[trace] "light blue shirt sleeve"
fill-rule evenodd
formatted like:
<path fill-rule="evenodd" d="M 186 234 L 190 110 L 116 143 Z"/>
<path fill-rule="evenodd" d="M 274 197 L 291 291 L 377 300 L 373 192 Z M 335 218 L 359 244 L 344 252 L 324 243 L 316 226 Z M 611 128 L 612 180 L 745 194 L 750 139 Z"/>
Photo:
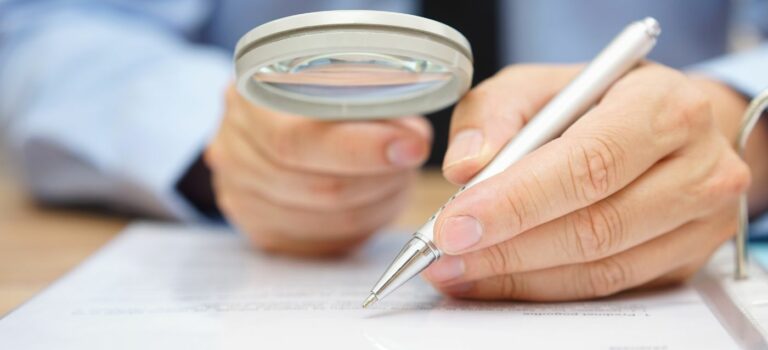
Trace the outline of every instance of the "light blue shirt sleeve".
<path fill-rule="evenodd" d="M 724 56 L 692 67 L 692 70 L 706 75 L 725 83 L 746 96 L 751 97 L 756 95 L 761 91 L 768 88 L 768 43 L 765 43 L 760 46 L 753 49 Z"/>
<path fill-rule="evenodd" d="M 704 74 L 727 84 L 747 97 L 752 97 L 768 87 L 768 41 L 764 41 L 755 48 L 706 61 L 694 66 L 689 70 Z M 764 40 L 768 38 L 768 1 L 762 0 L 745 0 L 739 2 L 733 14 L 738 26 L 742 28 L 750 28 L 756 35 L 761 35 Z"/>
<path fill-rule="evenodd" d="M 194 44 L 189 40 L 204 23 L 210 8 L 209 1 L 164 0 L 106 1 L 0 1 L 0 124 L 13 158 L 22 165 L 27 185 L 37 198 L 47 202 L 96 204 L 118 210 L 155 217 L 194 220 L 200 215 L 174 190 L 174 185 L 214 132 L 223 109 L 221 96 L 232 77 L 230 54 L 220 49 Z"/>

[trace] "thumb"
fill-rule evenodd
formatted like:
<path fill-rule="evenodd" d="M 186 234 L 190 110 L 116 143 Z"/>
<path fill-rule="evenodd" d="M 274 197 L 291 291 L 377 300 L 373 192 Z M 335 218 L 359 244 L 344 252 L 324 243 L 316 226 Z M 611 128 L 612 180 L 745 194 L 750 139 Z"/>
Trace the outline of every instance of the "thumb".
<path fill-rule="evenodd" d="M 567 66 L 541 65 L 516 65 L 506 68 L 480 84 L 466 95 L 456 106 L 452 117 L 448 149 L 443 162 L 443 170 L 445 178 L 456 184 L 464 184 L 483 168 L 510 139 L 560 90 L 579 72 L 581 66 L 571 65 Z"/>

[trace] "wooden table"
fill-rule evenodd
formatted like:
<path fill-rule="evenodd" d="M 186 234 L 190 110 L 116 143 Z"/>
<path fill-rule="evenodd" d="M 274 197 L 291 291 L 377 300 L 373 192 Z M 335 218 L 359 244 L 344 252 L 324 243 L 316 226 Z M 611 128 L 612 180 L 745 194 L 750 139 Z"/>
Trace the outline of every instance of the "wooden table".
<path fill-rule="evenodd" d="M 46 208 L 35 205 L 9 177 L 0 173 L 0 315 L 7 313 L 28 299 L 88 257 L 123 229 L 130 219 L 74 209 Z M 393 226 L 412 228 L 420 224 L 452 194 L 456 187 L 447 183 L 437 171 L 429 170 L 420 175 L 409 206 Z"/>

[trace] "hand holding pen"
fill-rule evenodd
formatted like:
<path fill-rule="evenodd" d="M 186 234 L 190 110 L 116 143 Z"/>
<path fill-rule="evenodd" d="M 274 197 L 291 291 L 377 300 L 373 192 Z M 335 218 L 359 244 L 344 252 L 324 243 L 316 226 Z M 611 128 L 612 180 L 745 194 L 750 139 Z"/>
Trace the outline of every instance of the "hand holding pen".
<path fill-rule="evenodd" d="M 401 255 L 373 289 L 369 304 L 394 290 L 415 268 L 406 267 L 433 257 L 436 262 L 426 270 L 425 277 L 448 295 L 486 299 L 564 300 L 604 296 L 638 286 L 667 284 L 681 281 L 695 272 L 714 250 L 735 233 L 737 198 L 749 186 L 749 170 L 733 149 L 740 119 L 731 117 L 743 110 L 746 101 L 726 87 L 704 78 L 688 76 L 661 65 L 646 63 L 624 75 L 645 53 L 604 57 L 610 46 L 589 66 L 594 68 L 598 62 L 631 62 L 592 99 L 577 98 L 591 110 L 563 109 L 552 104 L 579 94 L 571 89 L 577 79 L 586 82 L 605 78 L 604 72 L 589 78 L 587 68 L 566 88 L 567 84 L 583 69 L 576 67 L 520 66 L 506 69 L 471 92 L 456 106 L 444 169 L 447 179 L 459 184 L 470 183 L 434 219 L 418 231 L 416 238 L 427 241 L 409 260 Z M 531 129 L 538 127 L 540 135 L 548 132 L 542 116 L 568 124 L 544 138 L 523 143 L 520 138 L 531 138 Z M 493 167 L 492 176 L 482 175 Z"/>

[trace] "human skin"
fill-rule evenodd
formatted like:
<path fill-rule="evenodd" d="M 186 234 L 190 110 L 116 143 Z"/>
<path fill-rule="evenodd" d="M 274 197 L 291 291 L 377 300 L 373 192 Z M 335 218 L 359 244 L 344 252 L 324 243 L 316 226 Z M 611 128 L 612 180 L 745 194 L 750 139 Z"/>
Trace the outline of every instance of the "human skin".
<path fill-rule="evenodd" d="M 226 94 L 226 110 L 218 132 L 207 148 L 205 158 L 211 170 L 217 203 L 230 223 L 246 236 L 255 247 L 275 252 L 304 255 L 332 255 L 347 252 L 393 219 L 404 206 L 414 176 L 429 154 L 433 130 L 423 116 L 412 116 L 383 121 L 330 122 L 277 112 L 251 104 L 230 87 Z"/>
<path fill-rule="evenodd" d="M 436 225 L 436 244 L 447 254 L 423 273 L 441 292 L 458 297 L 488 299 L 565 300 L 599 297 L 632 288 L 666 285 L 683 281 L 696 271 L 719 245 L 735 233 L 737 197 L 750 185 L 750 171 L 755 180 L 749 190 L 752 208 L 768 208 L 768 167 L 763 150 L 768 149 L 765 127 L 759 124 L 750 141 L 745 164 L 732 149 L 746 100 L 725 85 L 703 77 L 692 76 L 648 62 L 616 82 L 597 105 L 557 139 L 526 157 L 503 173 L 468 190 L 447 206 Z M 304 255 L 326 255 L 347 252 L 387 223 L 402 209 L 413 176 L 428 154 L 432 130 L 421 116 L 385 121 L 329 122 L 271 111 L 251 104 L 230 87 L 226 99 L 227 108 L 219 132 L 206 150 L 206 159 L 212 170 L 217 200 L 228 220 L 256 247 L 275 252 Z M 443 173 L 452 183 L 463 184 L 481 169 L 518 130 L 579 71 L 580 66 L 516 65 L 505 69 L 470 92 L 457 104 L 452 121 L 450 142 Z M 471 243 L 473 227 L 482 229 L 478 242 Z M 466 217 L 476 218 L 479 222 L 467 224 Z"/>
<path fill-rule="evenodd" d="M 750 168 L 733 149 L 746 100 L 723 84 L 702 77 L 690 76 L 658 64 L 644 63 L 615 83 L 597 104 L 558 138 L 525 157 L 502 173 L 471 188 L 448 204 L 436 222 L 435 243 L 446 255 L 427 269 L 423 275 L 444 293 L 458 297 L 485 299 L 510 299 L 544 301 L 583 299 L 607 296 L 631 288 L 666 285 L 681 282 L 697 271 L 715 250 L 735 233 L 737 200 L 750 186 Z M 462 185 L 487 164 L 536 112 L 579 72 L 577 66 L 520 65 L 507 68 L 474 89 L 456 107 L 452 121 L 450 142 L 443 169 L 447 179 Z M 747 156 L 757 181 L 752 191 L 752 205 L 765 207 L 766 175 L 764 153 L 751 151 Z M 767 147 L 764 127 L 760 125 L 750 143 L 751 150 Z"/>

